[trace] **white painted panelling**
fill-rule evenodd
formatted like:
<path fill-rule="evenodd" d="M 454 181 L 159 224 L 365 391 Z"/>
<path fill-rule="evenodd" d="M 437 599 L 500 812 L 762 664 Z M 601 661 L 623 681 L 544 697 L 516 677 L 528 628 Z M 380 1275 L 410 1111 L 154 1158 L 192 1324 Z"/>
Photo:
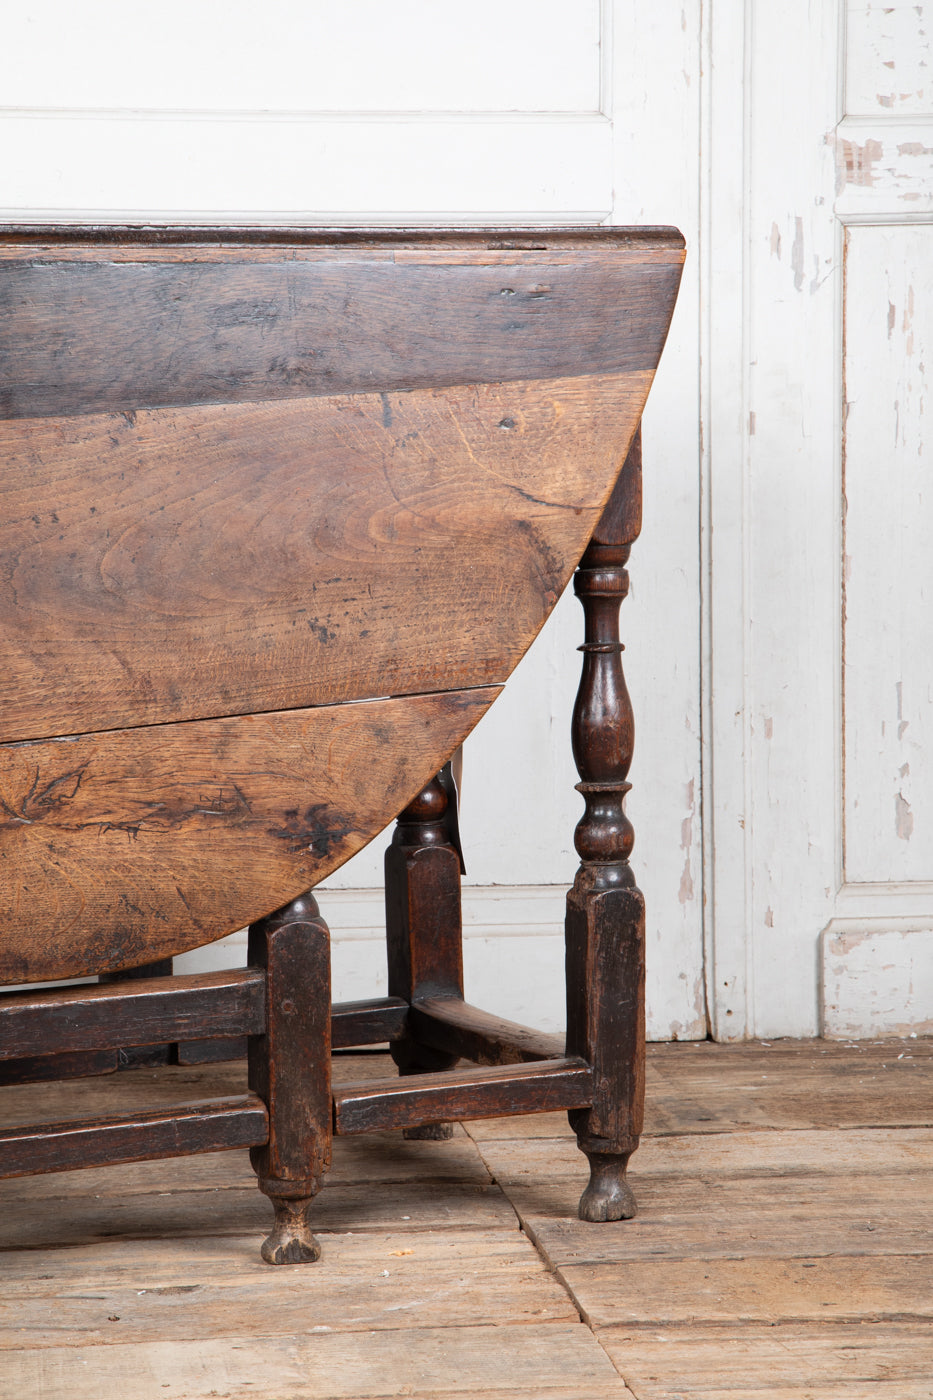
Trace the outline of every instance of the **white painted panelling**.
<path fill-rule="evenodd" d="M 699 0 L 651 6 L 636 0 L 625 0 L 613 9 L 614 212 L 615 223 L 675 223 L 685 233 L 687 258 L 673 323 L 644 417 L 644 526 L 630 560 L 631 593 L 621 610 L 625 668 L 635 713 L 635 750 L 627 808 L 637 832 L 632 864 L 646 900 L 648 1026 L 650 1037 L 703 1038 L 707 1033 L 703 946 L 704 907 L 701 808 L 703 785 L 700 740 L 700 561 L 698 543 L 700 513 L 699 298 L 701 171 L 706 170 L 700 148 L 701 53 Z"/>
<path fill-rule="evenodd" d="M 860 829 L 859 876 L 871 885 L 843 884 L 842 645 L 848 665 L 847 722 L 850 734 L 873 739 L 870 688 L 896 708 L 895 684 L 903 671 L 922 684 L 923 661 L 916 656 L 931 640 L 920 598 L 924 569 L 908 577 L 918 544 L 893 523 L 909 515 L 894 448 L 896 383 L 905 383 L 906 329 L 888 341 L 887 265 L 896 284 L 905 265 L 923 277 L 927 306 L 931 300 L 928 218 L 933 210 L 933 131 L 926 107 L 902 118 L 875 102 L 865 107 L 853 74 L 867 75 L 868 9 L 850 12 L 848 59 L 842 43 L 845 7 L 832 0 L 765 6 L 748 1 L 741 14 L 713 6 L 708 17 L 708 259 L 704 265 L 705 537 L 709 571 L 706 806 L 712 927 L 710 969 L 712 1022 L 716 1037 L 813 1035 L 843 1007 L 867 1009 L 873 980 L 892 989 L 877 943 L 869 939 L 821 980 L 820 930 L 852 931 L 854 918 L 872 918 L 872 930 L 889 929 L 899 912 L 924 919 L 933 887 L 886 883 L 892 865 Z M 859 531 L 860 598 L 849 595 L 849 626 L 842 629 L 843 242 L 846 222 L 896 227 L 850 229 L 860 260 L 849 267 L 846 384 L 852 434 L 861 423 L 859 501 L 849 478 L 849 527 Z M 879 776 L 876 746 L 849 775 L 849 800 L 888 844 L 896 844 L 890 765 Z M 906 72 L 914 58 L 904 15 L 882 59 Z M 843 1033 L 877 1033 L 878 1021 L 851 1011 Z M 844 118 L 839 106 L 848 72 L 848 111 L 868 114 Z M 914 397 L 910 429 L 915 453 L 919 407 Z M 914 1000 L 898 1025 L 925 1014 Z"/>
<path fill-rule="evenodd" d="M 835 919 L 823 934 L 822 945 L 823 1018 L 822 1035 L 832 1039 L 863 1038 L 933 1034 L 933 927 L 892 927 L 874 919 L 853 923 Z"/>
<path fill-rule="evenodd" d="M 846 110 L 853 114 L 874 115 L 885 112 L 902 115 L 928 110 L 933 104 L 933 4 L 909 0 L 848 0 L 846 28 Z"/>
<path fill-rule="evenodd" d="M 884 219 L 902 222 L 917 218 L 929 218 L 933 212 L 933 123 L 916 119 L 909 121 L 847 119 L 839 125 L 835 138 L 837 173 L 835 211 L 844 220 L 877 220 L 882 209 Z"/>
<path fill-rule="evenodd" d="M 747 4 L 740 23 L 735 8 L 713 9 L 709 39 L 713 84 L 710 102 L 709 260 L 706 266 L 704 415 L 707 425 L 709 604 L 709 826 L 714 930 L 712 996 L 714 1034 L 724 1039 L 755 1035 L 812 1035 L 818 1030 L 818 935 L 830 917 L 837 878 L 839 572 L 838 389 L 837 327 L 841 280 L 831 202 L 834 183 L 833 151 L 824 138 L 836 125 L 837 5 L 796 3 L 775 6 Z"/>
<path fill-rule="evenodd" d="M 924 409 L 933 410 L 933 225 L 855 227 L 847 233 L 845 350 L 847 414 L 845 428 L 846 554 L 845 676 L 845 879 L 851 882 L 933 880 L 933 553 L 933 487 L 929 454 L 924 452 Z"/>
<path fill-rule="evenodd" d="M 54 0 L 32 0 L 4 12 L 0 89 L 4 107 L 259 111 L 516 111 L 597 112 L 600 104 L 599 0 L 469 0 L 344 0 L 327 4 L 298 0 L 268 0 L 259 8 L 250 0 L 161 0 L 157 8 L 145 10 L 121 0 L 84 0 L 80 5 Z"/>
<path fill-rule="evenodd" d="M 933 882 L 912 881 L 902 884 L 883 882 L 849 883 L 841 886 L 836 899 L 836 914 L 848 924 L 857 919 L 884 917 L 890 922 L 900 919 L 910 919 L 914 923 L 928 921 L 933 927 Z"/>
<path fill-rule="evenodd" d="M 562 1031 L 566 1024 L 563 923 L 565 892 L 564 887 L 514 887 L 465 890 L 464 898 L 464 973 L 467 999 L 491 1012 L 548 1031 Z M 319 904 L 332 933 L 332 991 L 336 1001 L 356 1000 L 387 995 L 387 972 L 382 890 L 340 890 L 323 888 L 318 891 Z M 246 964 L 246 933 L 242 931 L 218 942 L 175 959 L 177 972 L 205 971 Z"/>
<path fill-rule="evenodd" d="M 0 113 L 0 217 L 6 221 L 157 220 L 200 222 L 402 223 L 412 220 L 475 224 L 488 220 L 598 220 L 610 212 L 611 125 L 606 118 L 453 117 L 431 120 L 358 118 L 342 120 L 291 117 L 159 116 Z"/>
<path fill-rule="evenodd" d="M 466 741 L 460 822 L 469 886 L 545 886 L 571 883 L 579 860 L 573 849 L 573 830 L 584 806 L 573 787 L 578 780 L 570 747 L 570 719 L 581 664 L 576 648 L 582 638 L 582 611 L 569 588 L 551 618 L 509 681 L 505 691 Z M 339 869 L 322 888 L 343 889 L 381 885 L 383 853 L 388 833 Z"/>
<path fill-rule="evenodd" d="M 561 924 L 550 930 L 531 929 L 527 936 L 510 934 L 497 928 L 484 937 L 465 935 L 463 943 L 465 993 L 467 1000 L 491 1013 L 548 1032 L 562 1032 L 566 1025 L 563 928 Z M 367 939 L 335 939 L 332 945 L 332 974 L 335 1000 L 360 1000 L 386 995 L 386 951 L 383 937 Z"/>
<path fill-rule="evenodd" d="M 699 317 L 700 414 L 703 430 L 700 458 L 701 500 L 701 578 L 704 887 L 706 904 L 705 944 L 707 1001 L 712 1035 L 719 1040 L 740 1038 L 749 1031 L 752 965 L 750 932 L 751 844 L 747 829 L 750 719 L 747 698 L 748 581 L 746 527 L 747 432 L 751 422 L 748 404 L 747 292 L 748 212 L 746 207 L 748 95 L 746 84 L 747 5 L 731 14 L 704 5 L 701 43 L 705 72 L 710 75 L 702 90 L 701 239 Z"/>

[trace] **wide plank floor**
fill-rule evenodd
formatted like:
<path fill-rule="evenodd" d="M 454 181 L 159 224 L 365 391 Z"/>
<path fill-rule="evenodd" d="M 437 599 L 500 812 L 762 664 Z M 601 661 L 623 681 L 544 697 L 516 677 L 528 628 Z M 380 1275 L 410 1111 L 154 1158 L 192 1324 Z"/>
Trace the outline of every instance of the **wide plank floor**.
<path fill-rule="evenodd" d="M 306 1268 L 270 1269 L 257 1254 L 272 1212 L 255 1187 L 245 1152 L 0 1181 L 0 1400 L 203 1399 L 426 1400 L 469 1396 L 511 1400 L 933 1400 L 933 1040 L 872 1043 L 787 1042 L 733 1046 L 678 1044 L 649 1047 L 648 1131 L 630 1172 L 641 1208 L 637 1220 L 599 1227 L 578 1222 L 574 1209 L 587 1172 L 562 1114 L 466 1124 L 451 1142 L 406 1142 L 397 1133 L 336 1140 L 334 1167 L 315 1208 L 323 1259 Z M 88 1115 L 106 1106 L 141 1106 L 241 1091 L 244 1067 L 232 1065 L 129 1071 L 116 1077 L 0 1089 L 1 1117 L 7 1124 Z M 367 1054 L 362 1073 L 395 1073 L 389 1060 Z M 358 1057 L 339 1056 L 340 1077 L 362 1077 Z"/>

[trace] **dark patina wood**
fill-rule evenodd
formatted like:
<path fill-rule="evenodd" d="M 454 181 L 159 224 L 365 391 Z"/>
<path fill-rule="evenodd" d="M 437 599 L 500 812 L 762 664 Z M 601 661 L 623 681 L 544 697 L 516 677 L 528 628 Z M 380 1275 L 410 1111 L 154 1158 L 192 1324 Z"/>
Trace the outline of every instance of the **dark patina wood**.
<path fill-rule="evenodd" d="M 257 967 L 167 979 L 156 978 L 120 984 L 105 984 L 39 991 L 11 992 L 0 998 L 0 1059 L 39 1055 L 53 1043 L 59 1052 L 114 1048 L 187 1038 L 261 1033 L 265 1025 L 264 978 Z"/>
<path fill-rule="evenodd" d="M 330 976 L 329 933 L 312 895 L 306 895 L 249 928 L 249 962 L 263 970 L 266 996 L 266 1033 L 251 1036 L 248 1045 L 249 1084 L 269 1109 L 269 1138 L 250 1152 L 261 1190 L 270 1197 L 276 1211 L 273 1233 L 263 1242 L 262 1257 L 270 1264 L 290 1264 L 314 1261 L 321 1251 L 308 1226 L 308 1211 L 330 1161 L 331 1133 L 330 1056 Z"/>
<path fill-rule="evenodd" d="M 49 243 L 33 230 L 4 235 L 7 339 L 0 353 L 0 415 L 15 418 L 123 411 L 154 405 L 216 404 L 367 392 L 374 385 L 384 392 L 654 369 L 667 330 L 658 309 L 676 297 L 681 258 L 668 230 L 542 231 L 541 236 L 506 239 L 495 233 L 360 233 L 270 232 L 259 238 L 223 230 L 167 231 L 161 238 L 127 237 L 116 229 L 93 231 L 83 243 L 73 233 L 64 247 L 58 230 Z M 43 334 L 37 336 L 36 307 L 44 315 Z"/>
<path fill-rule="evenodd" d="M 413 1032 L 422 1043 L 480 1064 L 512 1064 L 563 1057 L 565 1052 L 563 1036 L 545 1034 L 495 1016 L 454 997 L 427 997 L 412 1006 L 409 1019 Z"/>
<path fill-rule="evenodd" d="M 0 1086 L 54 1080 L 90 1077 L 115 1073 L 120 1068 L 118 1051 L 114 1050 L 53 1054 L 12 1058 L 0 1061 Z"/>
<path fill-rule="evenodd" d="M 623 808 L 634 738 L 632 709 L 622 669 L 618 622 L 620 605 L 628 590 L 627 560 L 641 523 L 641 435 L 634 441 L 608 505 L 575 576 L 574 587 L 585 611 L 584 667 L 572 722 L 573 749 L 586 810 L 574 834 L 581 865 L 567 900 L 566 941 L 568 1014 L 567 1049 L 593 1066 L 593 1102 L 569 1116 L 580 1146 L 590 1160 L 591 1180 L 580 1201 L 580 1218 L 593 1221 L 627 1218 L 635 1213 L 634 1197 L 624 1175 L 642 1127 L 644 1090 L 644 904 L 628 862 L 635 835 Z"/>
<path fill-rule="evenodd" d="M 583 1219 L 619 1219 L 635 1209 L 623 1173 L 641 1128 L 644 910 L 628 864 L 632 833 L 623 811 L 633 727 L 619 656 L 618 613 L 640 517 L 640 444 L 633 440 L 669 323 L 684 253 L 674 230 L 424 232 L 35 229 L 0 236 L 0 811 L 0 984 L 103 974 L 109 985 L 0 996 L 0 1060 L 22 1077 L 95 1065 L 164 1045 L 189 1062 L 248 1046 L 251 1095 L 242 1100 L 0 1134 L 0 1175 L 247 1145 L 276 1220 L 262 1257 L 278 1265 L 317 1258 L 308 1212 L 329 1160 L 331 1133 L 401 1127 L 409 1137 L 449 1137 L 451 1119 L 567 1108 L 591 1167 Z M 582 863 L 567 908 L 568 1043 L 509 1023 L 463 1003 L 460 854 L 449 761 L 534 638 L 577 565 L 587 640 L 572 738 L 586 810 L 575 837 Z M 389 997 L 330 1008 L 328 931 L 308 890 L 401 812 L 385 862 Z M 249 967 L 240 973 L 175 978 L 170 958 L 249 923 Z M 330 1047 L 388 1043 L 403 1077 L 330 1090 Z"/>
<path fill-rule="evenodd" d="M 400 816 L 385 858 L 386 926 L 390 993 L 412 1004 L 433 996 L 463 997 L 462 930 L 460 890 L 461 856 L 451 843 L 447 812 L 451 798 L 448 788 L 438 777 L 426 786 Z M 423 1042 L 409 1021 L 405 1035 L 391 1045 L 392 1055 L 403 1075 L 445 1070 L 456 1064 L 458 1055 Z M 402 1124 L 409 1138 L 443 1140 L 452 1137 L 452 1124 L 442 1122 Z"/>
<path fill-rule="evenodd" d="M 110 1118 L 71 1121 L 0 1131 L 0 1176 L 8 1177 L 58 1171 L 245 1147 L 264 1140 L 268 1135 L 268 1115 L 264 1102 L 255 1095 L 243 1095 Z"/>
<path fill-rule="evenodd" d="M 494 693 L 476 690 L 142 728 L 25 744 L 0 745 L 0 921 L 5 942 L 0 982 L 50 980 L 148 963 L 154 953 L 177 954 L 231 932 L 300 893 L 365 844 L 410 795 L 423 773 L 422 738 L 452 750 L 486 709 Z M 23 898 L 23 890 L 41 891 L 41 908 Z"/>
<path fill-rule="evenodd" d="M 345 1134 L 428 1125 L 450 1118 L 480 1118 L 512 1114 L 551 1111 L 588 1103 L 592 1096 L 592 1070 L 581 1058 L 566 1057 L 545 1062 L 426 1073 L 412 1080 L 385 1081 L 343 1085 L 333 1091 L 335 1132 Z"/>
<path fill-rule="evenodd" d="M 409 1011 L 408 1003 L 403 998 L 391 997 L 370 1001 L 337 1003 L 332 1007 L 331 1030 L 333 1049 L 382 1044 L 400 1039 L 405 1033 Z"/>

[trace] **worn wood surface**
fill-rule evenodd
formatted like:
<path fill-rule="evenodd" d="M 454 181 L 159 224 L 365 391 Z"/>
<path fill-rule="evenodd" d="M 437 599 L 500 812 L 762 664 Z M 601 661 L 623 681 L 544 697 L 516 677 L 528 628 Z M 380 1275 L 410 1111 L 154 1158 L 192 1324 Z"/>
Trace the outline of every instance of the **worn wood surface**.
<path fill-rule="evenodd" d="M 822 1326 L 818 1322 L 729 1328 L 702 1323 L 664 1328 L 663 1354 L 655 1337 L 635 1328 L 605 1328 L 599 1336 L 609 1355 L 623 1368 L 639 1400 L 670 1400 L 679 1390 L 691 1400 L 768 1396 L 770 1400 L 866 1400 L 928 1400 L 933 1372 L 933 1333 L 926 1322 L 871 1322 Z"/>
<path fill-rule="evenodd" d="M 187 1153 L 219 1151 L 266 1141 L 269 1134 L 269 1116 L 263 1101 L 253 1094 L 113 1116 L 0 1130 L 0 1174 L 6 1177 L 67 1170 L 84 1163 L 91 1167 Z"/>
<path fill-rule="evenodd" d="M 66 234 L 49 247 L 34 236 L 6 237 L 0 257 L 7 305 L 0 357 L 5 418 L 133 410 L 144 406 L 217 403 L 359 393 L 375 385 L 385 391 L 558 377 L 589 372 L 653 371 L 663 345 L 680 278 L 684 240 L 673 230 L 606 230 L 580 235 L 542 230 L 538 237 L 388 233 L 243 237 L 228 229 L 132 240 L 97 235 L 88 248 Z"/>
<path fill-rule="evenodd" d="M 152 1342 L 170 1333 L 177 1341 L 212 1338 L 228 1326 L 245 1336 L 254 1331 L 258 1313 L 268 1328 L 274 1306 L 277 1334 L 295 1333 L 312 1316 L 321 1330 L 343 1330 L 351 1319 L 355 1331 L 397 1328 L 400 1311 L 411 1325 L 461 1326 L 491 1324 L 505 1311 L 518 1321 L 571 1323 L 577 1318 L 571 1300 L 515 1228 L 488 1231 L 480 1240 L 472 1229 L 369 1231 L 329 1236 L 328 1267 L 288 1270 L 285 1284 L 258 1260 L 250 1237 L 187 1241 L 186 1285 L 178 1287 L 178 1252 L 169 1240 L 136 1241 L 131 1251 L 109 1242 L 94 1245 L 63 1258 L 60 1252 L 36 1251 L 29 1276 L 9 1276 L 17 1286 L 19 1308 L 0 1323 L 0 1350 L 39 1345 L 68 1346 L 75 1332 L 87 1332 L 88 1341 Z M 362 1276 L 369 1275 L 368 1298 L 364 1304 L 359 1291 Z M 111 1314 L 118 1314 L 120 1327 L 107 1326 Z M 55 1316 L 50 1318 L 50 1300 L 55 1299 Z"/>
<path fill-rule="evenodd" d="M 104 1051 L 36 1055 L 0 1061 L 0 1084 L 28 1083 L 53 1079 L 81 1078 L 92 1075 L 114 1073 L 118 1067 L 118 1052 L 114 1050 Z"/>
<path fill-rule="evenodd" d="M 61 1052 L 116 1048 L 126 1045 L 144 1045 L 186 1037 L 259 1033 L 265 1028 L 264 982 L 259 970 L 251 967 L 214 973 L 194 974 L 176 979 L 144 978 L 130 983 L 90 985 L 44 991 L 12 992 L 0 999 L 0 1057 L 40 1056 L 52 1046 Z"/>
<path fill-rule="evenodd" d="M 933 1195 L 933 1104 L 928 1089 L 933 1042 L 908 1039 L 885 1044 L 839 1045 L 820 1042 L 648 1047 L 646 1134 L 630 1169 L 641 1207 L 637 1220 L 598 1228 L 573 1219 L 581 1173 L 573 1140 L 556 1115 L 537 1120 L 534 1140 L 518 1137 L 518 1123 L 502 1120 L 467 1125 L 488 1165 L 638 1400 L 869 1400 L 926 1400 L 930 1392 L 929 1314 L 933 1308 L 933 1254 L 927 1222 Z"/>
<path fill-rule="evenodd" d="M 630 375 L 382 394 L 0 422 L 0 546 L 4 676 L 1 738 L 14 740 L 502 682 L 547 618 L 582 551 L 640 414 L 652 376 L 640 371 Z"/>
<path fill-rule="evenodd" d="M 551 1058 L 562 1058 L 565 1052 L 563 1036 L 542 1034 L 525 1027 L 492 1015 L 455 997 L 438 996 L 423 999 L 410 1010 L 409 1019 L 421 1041 L 439 1050 L 444 1050 L 477 1063 L 494 1064 L 513 1064 Z"/>
<path fill-rule="evenodd" d="M 0 407 L 0 843 L 4 936 L 0 980 L 23 982 L 123 969 L 198 947 L 282 906 L 357 851 L 439 767 L 488 705 L 553 608 L 604 506 L 638 422 L 668 328 L 683 261 L 683 239 L 673 230 L 514 234 L 320 234 L 9 229 L 1 246 Z"/>
<path fill-rule="evenodd" d="M 260 1370 L 270 1391 L 299 1400 L 379 1400 L 480 1394 L 502 1400 L 886 1400 L 930 1400 L 933 1258 L 927 1224 L 933 1204 L 933 1109 L 927 1089 L 933 1044 L 908 1040 L 883 1045 L 649 1046 L 646 1135 L 630 1167 L 641 1205 L 638 1219 L 599 1226 L 577 1220 L 574 1207 L 587 1172 L 563 1113 L 471 1123 L 447 1142 L 409 1142 L 392 1133 L 334 1139 L 334 1165 L 311 1213 L 325 1257 L 302 1271 L 264 1269 L 255 1248 L 269 1217 L 243 1152 L 0 1181 L 1 1396 L 96 1400 L 109 1389 L 142 1400 L 170 1393 L 206 1400 L 212 1390 L 243 1400 Z M 120 1076 L 123 1092 L 154 1107 L 180 1095 L 243 1092 L 243 1064 L 136 1071 Z M 0 1095 L 7 1119 L 103 1109 L 111 1082 L 97 1078 L 80 1083 L 12 1086 Z M 336 1055 L 335 1078 L 396 1079 L 387 1054 Z M 670 1127 L 675 1084 L 688 1108 L 678 1132 Z M 745 1098 L 756 1106 L 754 1127 L 734 1121 Z M 655 1113 L 652 1087 L 671 1095 Z M 916 1121 L 892 1127 L 894 1113 Z"/>
<path fill-rule="evenodd" d="M 264 1033 L 248 1037 L 248 1083 L 269 1110 L 268 1140 L 252 1148 L 250 1155 L 262 1191 L 270 1197 L 275 1211 L 274 1229 L 262 1246 L 262 1258 L 271 1265 L 312 1263 L 319 1257 L 320 1249 L 309 1228 L 308 1211 L 330 1161 L 332 1128 L 330 947 L 329 932 L 313 896 L 307 893 L 249 928 L 248 963 L 263 969 L 265 984 L 265 1024 Z"/>
<path fill-rule="evenodd" d="M 592 1170 L 579 1204 L 579 1218 L 594 1223 L 633 1217 L 636 1201 L 625 1176 L 628 1159 L 637 1146 L 644 1114 L 645 1004 L 645 909 L 629 862 L 635 835 L 624 806 L 634 742 L 634 717 L 622 667 L 618 610 L 630 587 L 626 564 L 641 526 L 641 429 L 632 441 L 619 476 L 574 577 L 574 590 L 584 611 L 583 666 L 571 724 L 572 747 L 585 809 L 573 836 L 581 862 L 566 902 L 567 1052 L 582 1056 L 593 1068 L 593 1095 L 587 1107 L 570 1112 L 570 1121 Z"/>
<path fill-rule="evenodd" d="M 436 760 L 446 757 L 485 710 L 496 692 L 477 690 L 110 732 L 71 739 L 0 747 L 0 911 L 4 929 L 0 981 L 48 980 L 148 961 L 213 941 L 295 897 L 370 839 L 424 780 Z"/>
<path fill-rule="evenodd" d="M 398 816 L 391 842 L 384 855 L 385 923 L 389 994 L 409 1002 L 436 995 L 462 999 L 464 990 L 461 881 L 463 855 L 459 840 L 458 797 L 452 766 L 448 766 L 427 784 Z M 457 1064 L 457 1052 L 431 1044 L 420 1036 L 417 1025 L 408 1016 L 403 1035 L 391 1044 L 391 1053 L 401 1075 L 415 1075 L 452 1069 Z M 419 1117 L 403 1124 L 406 1137 L 448 1140 L 452 1131 L 449 1123 L 440 1119 Z"/>
<path fill-rule="evenodd" d="M 442 1400 L 446 1397 L 492 1400 L 632 1400 L 632 1394 L 590 1334 L 578 1322 L 510 1325 L 500 1316 L 494 1324 L 450 1328 L 428 1326 L 386 1331 L 348 1331 L 314 1335 L 307 1322 L 292 1336 L 267 1335 L 252 1329 L 245 1337 L 193 1342 L 162 1341 L 129 1346 L 119 1344 L 7 1353 L 0 1376 L 1 1400 L 19 1400 L 27 1394 L 46 1400 L 100 1400 L 101 1393 L 120 1393 L 137 1400 L 174 1394 L 186 1400 L 206 1400 L 219 1393 L 226 1400 L 253 1400 L 257 1393 L 257 1377 L 274 1377 L 276 1400 L 385 1400 L 397 1396 L 410 1400 Z"/>
<path fill-rule="evenodd" d="M 346 1084 L 334 1090 L 334 1131 L 348 1134 L 395 1127 L 411 1127 L 460 1115 L 468 1118 L 545 1111 L 558 1107 L 571 1108 L 588 1101 L 592 1095 L 592 1070 L 579 1058 L 562 1058 L 534 1064 L 498 1065 L 482 1069 L 468 1068 L 420 1074 L 408 1081 Z"/>
<path fill-rule="evenodd" d="M 371 1045 L 377 1045 L 396 1040 L 403 1034 L 409 1011 L 407 1002 L 397 997 L 387 997 L 382 1000 L 336 1003 L 332 1006 L 331 1023 L 332 1044 L 334 1048 L 342 1048 Z"/>

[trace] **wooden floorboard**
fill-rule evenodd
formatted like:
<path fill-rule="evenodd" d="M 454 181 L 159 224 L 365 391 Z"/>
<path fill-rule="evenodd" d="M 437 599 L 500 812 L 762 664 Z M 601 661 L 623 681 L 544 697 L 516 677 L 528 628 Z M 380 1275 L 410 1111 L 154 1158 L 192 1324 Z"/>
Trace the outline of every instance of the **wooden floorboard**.
<path fill-rule="evenodd" d="M 0 1400 L 97 1400 L 111 1393 L 127 1400 L 281 1397 L 285 1400 L 425 1400 L 481 1396 L 486 1400 L 931 1400 L 933 1393 L 933 1042 L 901 1041 L 878 1045 L 775 1042 L 745 1046 L 651 1046 L 648 1071 L 648 1133 L 631 1166 L 640 1213 L 634 1221 L 590 1226 L 575 1217 L 587 1168 L 562 1113 L 470 1123 L 448 1142 L 408 1142 L 397 1132 L 336 1140 L 333 1169 L 314 1209 L 323 1258 L 307 1268 L 269 1269 L 257 1254 L 271 1214 L 242 1152 L 0 1181 Z M 242 1064 L 147 1070 L 65 1084 L 11 1086 L 0 1093 L 5 1123 L 148 1107 L 244 1090 Z M 337 1057 L 335 1076 L 345 1080 L 395 1075 L 387 1056 Z"/>
<path fill-rule="evenodd" d="M 295 1336 L 266 1338 L 253 1328 L 248 1335 L 198 1342 L 165 1340 L 141 1345 L 83 1346 L 5 1353 L 0 1371 L 0 1400 L 98 1400 L 111 1396 L 126 1400 L 214 1400 L 397 1400 L 448 1400 L 634 1400 L 608 1357 L 584 1325 L 401 1327 L 395 1331 L 316 1333 L 309 1326 Z"/>
<path fill-rule="evenodd" d="M 572 1136 L 556 1114 L 540 1119 L 523 1138 L 519 1119 L 467 1125 L 490 1170 L 638 1400 L 870 1400 L 932 1400 L 933 1385 L 933 1042 L 910 1040 L 871 1045 L 786 1042 L 736 1046 L 672 1045 L 649 1047 L 647 1133 L 629 1172 L 640 1204 L 637 1219 L 602 1227 L 575 1219 L 575 1202 L 586 1176 Z"/>
<path fill-rule="evenodd" d="M 88 1344 L 213 1340 L 220 1336 L 247 1337 L 254 1331 L 267 1336 L 292 1336 L 309 1330 L 350 1331 L 428 1327 L 454 1328 L 511 1323 L 577 1323 L 577 1314 L 567 1295 L 520 1231 L 447 1230 L 326 1235 L 326 1268 L 272 1270 L 257 1257 L 254 1234 L 214 1241 L 190 1240 L 185 1248 L 183 1270 L 175 1239 L 98 1244 L 68 1252 L 38 1250 L 5 1280 L 17 1291 L 15 1305 L 0 1301 L 0 1350 L 72 1345 L 78 1335 Z"/>
<path fill-rule="evenodd" d="M 814 1323 L 773 1325 L 719 1326 L 696 1322 L 691 1325 L 665 1327 L 661 1346 L 655 1332 L 621 1326 L 602 1329 L 600 1339 L 641 1400 L 668 1400 L 671 1395 L 686 1394 L 708 1400 L 722 1396 L 740 1400 L 755 1393 L 776 1396 L 815 1396 L 822 1400 L 877 1396 L 882 1400 L 927 1400 L 933 1389 L 933 1330 L 925 1323 Z"/>

